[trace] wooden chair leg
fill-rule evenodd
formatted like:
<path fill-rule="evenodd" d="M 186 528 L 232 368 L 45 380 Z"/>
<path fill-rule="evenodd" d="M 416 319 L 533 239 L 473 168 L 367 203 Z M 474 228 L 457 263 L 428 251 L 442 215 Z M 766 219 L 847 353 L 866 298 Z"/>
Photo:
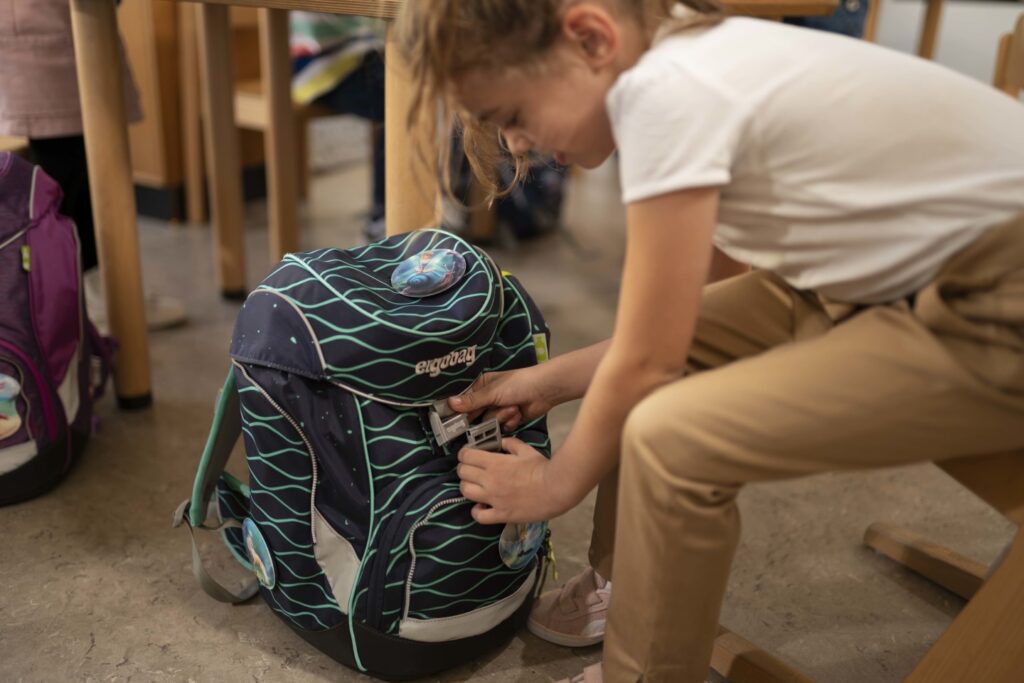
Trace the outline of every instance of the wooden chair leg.
<path fill-rule="evenodd" d="M 246 293 L 245 254 L 239 134 L 235 124 L 234 105 L 234 83 L 228 9 L 225 5 L 202 4 L 197 8 L 201 71 L 203 115 L 208 187 L 211 203 L 212 223 L 214 230 L 215 263 L 223 297 L 231 299 L 245 298 Z"/>
<path fill-rule="evenodd" d="M 740 636 L 720 626 L 713 650 L 711 668 L 731 683 L 814 683 L 810 678 L 747 641 Z"/>
<path fill-rule="evenodd" d="M 197 224 L 207 221 L 205 199 L 201 103 L 199 79 L 199 56 L 196 32 L 196 8 L 191 4 L 185 3 L 178 6 L 179 36 L 179 63 L 180 75 L 183 164 L 187 222 Z"/>
<path fill-rule="evenodd" d="M 878 21 L 880 16 L 882 0 L 867 0 L 869 3 L 865 24 L 863 39 L 869 42 L 876 42 Z"/>
<path fill-rule="evenodd" d="M 407 114 L 412 102 L 411 81 L 396 44 L 392 25 L 388 24 L 385 60 L 387 66 L 385 74 L 385 193 L 387 235 L 399 234 L 435 224 L 439 211 L 435 158 L 436 120 L 426 112 L 421 115 L 419 124 L 415 130 L 410 131 L 407 126 Z M 424 107 L 433 107 L 433 102 Z"/>
<path fill-rule="evenodd" d="M 490 244 L 497 238 L 497 216 L 496 207 L 487 201 L 486 193 L 483 188 L 475 178 L 471 178 L 469 188 L 469 207 L 468 236 L 471 241 L 477 244 Z"/>
<path fill-rule="evenodd" d="M 264 92 L 268 106 L 268 125 L 264 132 L 266 169 L 268 184 L 268 209 L 270 228 L 270 263 L 276 263 L 287 253 L 299 250 L 298 227 L 298 182 L 295 170 L 298 164 L 295 148 L 295 118 L 291 95 L 291 63 L 289 54 L 288 15 L 287 10 L 261 9 L 259 13 L 261 68 L 265 84 Z"/>
<path fill-rule="evenodd" d="M 1024 536 L 1019 531 L 1005 559 L 956 618 L 951 626 L 940 638 L 906 679 L 904 683 L 975 683 L 982 680 L 988 683 L 1015 683 L 1021 680 L 1024 669 L 1024 648 L 1021 643 L 1021 635 L 1024 631 Z"/>
<path fill-rule="evenodd" d="M 874 523 L 865 531 L 864 544 L 968 601 L 978 591 L 985 579 L 988 567 L 942 546 L 935 544 L 912 532 L 902 528 L 882 523 Z"/>
<path fill-rule="evenodd" d="M 943 0 L 927 0 L 926 11 L 919 40 L 918 55 L 927 59 L 933 59 L 937 42 L 942 11 L 943 4 Z"/>
<path fill-rule="evenodd" d="M 1008 84 L 1007 73 L 1012 41 L 1012 34 L 1004 34 L 1000 39 L 997 49 L 996 61 L 994 70 L 993 83 L 994 87 L 1003 91 L 1012 96 L 1016 95 L 1011 91 Z"/>

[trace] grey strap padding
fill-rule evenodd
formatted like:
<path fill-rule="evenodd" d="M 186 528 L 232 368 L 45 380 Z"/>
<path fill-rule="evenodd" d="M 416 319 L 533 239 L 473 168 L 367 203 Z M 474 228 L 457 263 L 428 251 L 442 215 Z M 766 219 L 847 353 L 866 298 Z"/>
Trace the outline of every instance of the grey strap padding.
<path fill-rule="evenodd" d="M 194 576 L 202 588 L 209 596 L 218 601 L 230 604 L 239 604 L 252 598 L 258 591 L 259 586 L 258 581 L 254 578 L 247 582 L 240 592 L 236 593 L 225 587 L 218 582 L 206 571 L 197 547 L 194 531 L 191 525 L 187 525 L 192 540 L 192 568 Z M 237 521 L 232 520 L 223 525 L 223 527 L 234 526 L 241 526 Z"/>
<path fill-rule="evenodd" d="M 242 526 L 237 520 L 224 521 L 215 526 L 206 526 L 211 497 L 230 457 L 231 453 L 241 434 L 240 404 L 233 370 L 229 370 L 228 376 L 218 398 L 212 426 L 194 483 L 192 498 L 182 502 L 174 513 L 173 526 L 177 527 L 183 524 L 189 529 L 192 545 L 192 564 L 193 574 L 203 590 L 212 598 L 224 603 L 235 604 L 247 601 L 257 593 L 259 584 L 255 578 L 246 583 L 240 592 L 236 593 L 217 582 L 205 569 L 195 539 L 195 528 L 213 531 Z"/>

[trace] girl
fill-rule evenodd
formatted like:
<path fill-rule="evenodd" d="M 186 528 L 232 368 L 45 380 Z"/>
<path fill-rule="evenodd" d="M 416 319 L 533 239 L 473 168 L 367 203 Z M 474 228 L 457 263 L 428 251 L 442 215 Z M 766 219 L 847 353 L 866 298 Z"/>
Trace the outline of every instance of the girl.
<path fill-rule="evenodd" d="M 538 153 L 591 168 L 618 150 L 623 200 L 627 206 L 627 250 L 613 339 L 527 370 L 483 376 L 472 391 L 450 405 L 463 412 L 496 411 L 508 428 L 583 395 L 578 422 L 550 462 L 513 438 L 503 444 L 512 456 L 466 450 L 460 454 L 459 476 L 480 523 L 525 522 L 562 515 L 601 481 L 591 571 L 538 602 L 533 630 L 572 638 L 605 638 L 603 663 L 584 673 L 586 683 L 696 683 L 705 680 L 739 526 L 736 497 L 745 482 L 1024 450 L 1024 107 L 996 91 L 931 63 L 848 38 L 746 18 L 724 18 L 710 0 L 686 0 L 693 11 L 681 17 L 670 0 L 433 0 L 406 3 L 399 34 L 422 98 L 440 97 L 463 124 L 474 168 L 487 180 L 504 143 L 524 171 L 527 154 Z M 614 575 L 606 635 L 595 615 Z M 756 269 L 703 288 L 708 278 L 742 271 L 741 262 Z"/>

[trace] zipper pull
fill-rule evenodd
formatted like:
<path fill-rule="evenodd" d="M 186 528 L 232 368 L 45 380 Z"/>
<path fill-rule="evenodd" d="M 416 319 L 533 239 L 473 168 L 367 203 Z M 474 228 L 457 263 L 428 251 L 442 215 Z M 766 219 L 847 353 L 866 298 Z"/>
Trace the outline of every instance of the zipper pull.
<path fill-rule="evenodd" d="M 31 272 L 31 250 L 30 245 L 26 244 L 21 246 L 20 250 L 21 254 L 21 266 L 24 272 Z"/>
<path fill-rule="evenodd" d="M 550 529 L 548 529 L 544 547 L 543 560 L 543 567 L 541 571 L 541 577 L 537 585 L 535 592 L 535 597 L 539 597 L 542 593 L 548 577 L 549 568 L 553 572 L 554 581 L 558 581 L 558 577 L 557 565 Z"/>

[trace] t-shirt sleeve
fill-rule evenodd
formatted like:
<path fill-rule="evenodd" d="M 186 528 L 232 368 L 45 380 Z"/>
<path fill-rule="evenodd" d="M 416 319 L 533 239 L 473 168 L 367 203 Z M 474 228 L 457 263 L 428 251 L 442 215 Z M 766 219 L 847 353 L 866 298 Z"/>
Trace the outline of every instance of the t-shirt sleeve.
<path fill-rule="evenodd" d="M 684 189 L 728 184 L 731 179 L 731 167 L 745 136 L 751 117 L 750 106 L 725 88 L 693 73 L 685 66 L 670 62 L 642 64 L 622 75 L 607 96 L 607 107 L 618 151 L 623 202 L 629 203 Z"/>

